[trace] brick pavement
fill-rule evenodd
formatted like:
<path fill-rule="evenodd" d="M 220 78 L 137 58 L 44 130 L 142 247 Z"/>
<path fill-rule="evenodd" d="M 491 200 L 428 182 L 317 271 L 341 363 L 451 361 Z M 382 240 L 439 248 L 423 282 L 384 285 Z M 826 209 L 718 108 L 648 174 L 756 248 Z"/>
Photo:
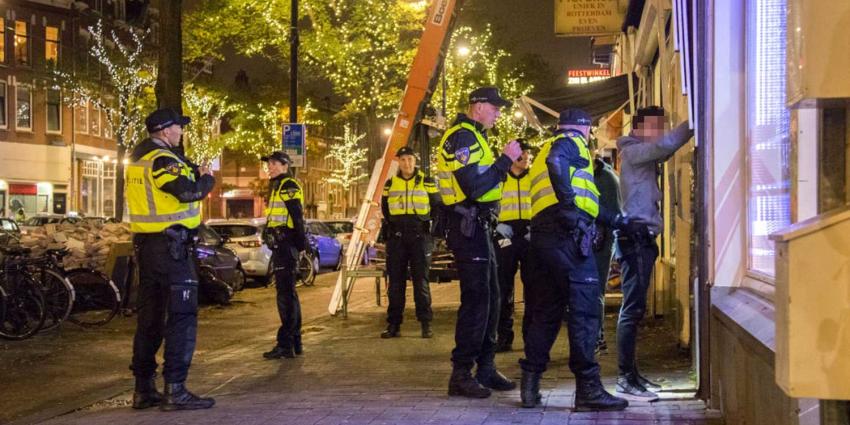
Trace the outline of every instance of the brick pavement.
<path fill-rule="evenodd" d="M 345 425 L 364 424 L 489 424 L 721 424 L 718 412 L 707 411 L 703 403 L 690 398 L 692 384 L 688 377 L 688 360 L 676 353 L 674 337 L 660 324 L 651 325 L 643 335 L 656 341 L 642 351 L 644 369 L 651 378 L 665 378 L 665 399 L 655 403 L 634 403 L 624 412 L 577 413 L 571 411 L 575 384 L 566 366 L 567 349 L 563 332 L 553 351 L 553 362 L 542 383 L 544 398 L 542 408 L 520 409 L 518 390 L 498 394 L 484 401 L 448 397 L 445 392 L 451 367 L 449 361 L 458 296 L 456 284 L 433 285 L 436 338 L 421 340 L 411 307 L 407 309 L 401 339 L 381 340 L 378 335 L 384 326 L 384 310 L 374 306 L 374 288 L 362 281 L 356 289 L 349 320 L 321 316 L 304 324 L 305 356 L 293 360 L 265 361 L 259 354 L 268 348 L 269 337 L 248 338 L 220 349 L 203 353 L 192 368 L 189 385 L 198 392 L 216 396 L 217 407 L 206 411 L 164 413 L 154 410 L 138 412 L 129 408 L 130 391 L 81 410 L 43 422 L 47 424 L 120 424 L 133 425 L 152 424 L 255 425 L 276 424 Z M 518 379 L 520 372 L 517 363 L 521 350 L 497 356 L 497 365 L 508 375 Z M 613 352 L 601 357 L 606 387 L 613 388 L 616 358 Z"/>

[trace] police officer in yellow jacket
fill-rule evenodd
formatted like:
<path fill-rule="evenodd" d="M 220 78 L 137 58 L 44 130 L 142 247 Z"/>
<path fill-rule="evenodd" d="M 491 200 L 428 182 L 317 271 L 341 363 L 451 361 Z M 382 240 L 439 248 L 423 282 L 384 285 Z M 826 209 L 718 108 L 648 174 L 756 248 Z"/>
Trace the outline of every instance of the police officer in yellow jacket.
<path fill-rule="evenodd" d="M 568 109 L 560 114 L 559 127 L 554 137 L 545 143 L 530 171 L 532 207 L 531 230 L 531 252 L 533 276 L 528 283 L 534 295 L 526 304 L 528 321 L 525 336 L 525 358 L 519 361 L 522 368 L 521 395 L 523 407 L 533 407 L 540 403 L 539 383 L 541 375 L 546 369 L 551 348 L 558 335 L 565 310 L 568 306 L 569 366 L 576 378 L 575 410 L 622 410 L 628 406 L 628 401 L 613 396 L 605 390 L 600 381 L 600 368 L 594 356 L 600 320 L 598 275 L 592 251 L 592 242 L 595 236 L 594 222 L 597 218 L 616 229 L 626 228 L 632 220 L 599 207 L 599 192 L 594 182 L 592 158 L 586 142 L 592 121 L 589 115 L 582 110 Z"/>
<path fill-rule="evenodd" d="M 503 391 L 514 389 L 516 384 L 497 371 L 495 364 L 496 329 L 499 312 L 499 291 L 496 262 L 492 239 L 492 233 L 495 226 L 495 214 L 501 195 L 502 182 L 510 166 L 522 153 L 517 141 L 509 142 L 500 158 L 495 157 L 487 140 L 486 131 L 493 127 L 500 114 L 500 108 L 510 105 L 494 87 L 483 87 L 469 93 L 469 114 L 459 114 L 453 125 L 445 133 L 438 149 L 438 183 L 446 217 L 447 242 L 456 262 L 460 281 L 461 299 L 456 326 L 455 339 L 456 345 L 452 353 L 453 370 L 448 389 L 449 395 L 479 398 L 489 397 L 492 389 Z M 474 364 L 478 365 L 475 378 L 470 374 Z"/>
<path fill-rule="evenodd" d="M 406 146 L 397 150 L 396 157 L 400 167 L 398 173 L 387 181 L 384 187 L 382 202 L 387 249 L 387 271 L 389 279 L 387 320 L 388 324 L 386 330 L 381 334 L 381 338 L 391 338 L 400 336 L 400 326 L 402 322 L 405 303 L 405 295 L 408 276 L 412 278 L 417 321 L 421 324 L 421 337 L 430 339 L 433 335 L 430 324 L 433 317 L 428 276 L 432 247 L 430 228 L 432 212 L 438 208 L 441 201 L 434 181 L 416 167 L 416 157 L 413 149 Z"/>
<path fill-rule="evenodd" d="M 134 148 L 126 173 L 126 191 L 130 222 L 139 270 L 138 321 L 133 347 L 132 369 L 136 380 L 133 402 L 133 408 L 142 409 L 159 405 L 161 410 L 178 410 L 210 408 L 214 405 L 214 399 L 198 397 L 187 390 L 185 385 L 195 346 L 197 326 L 198 279 L 192 254 L 196 229 L 201 223 L 200 201 L 205 198 L 214 186 L 215 180 L 207 166 L 195 166 L 178 151 L 183 128 L 191 120 L 170 109 L 158 109 L 144 120 L 150 136 Z M 164 396 L 156 390 L 155 377 L 157 366 L 155 355 L 165 340 L 163 374 L 165 381 Z"/>
<path fill-rule="evenodd" d="M 496 352 L 511 351 L 514 338 L 513 321 L 515 305 L 514 299 L 515 289 L 515 276 L 518 270 L 523 281 L 524 299 L 528 297 L 525 284 L 529 277 L 529 225 L 531 217 L 531 199 L 530 195 L 531 179 L 529 175 L 530 155 L 530 145 L 521 140 L 522 156 L 512 164 L 504 182 L 499 209 L 498 224 L 496 228 L 496 253 L 501 302 L 497 334 L 498 334 Z"/>
<path fill-rule="evenodd" d="M 303 211 L 303 193 L 299 184 L 290 173 L 291 158 L 283 151 L 275 151 L 270 155 L 260 159 L 268 163 L 268 171 L 270 179 L 268 201 L 266 213 L 267 225 L 264 234 L 265 242 L 273 252 L 272 261 L 274 269 L 277 297 L 277 307 L 281 323 L 277 333 L 276 345 L 262 356 L 268 359 L 292 358 L 303 353 L 301 337 L 301 314 L 300 303 L 295 287 L 295 275 L 299 253 L 307 248 Z"/>

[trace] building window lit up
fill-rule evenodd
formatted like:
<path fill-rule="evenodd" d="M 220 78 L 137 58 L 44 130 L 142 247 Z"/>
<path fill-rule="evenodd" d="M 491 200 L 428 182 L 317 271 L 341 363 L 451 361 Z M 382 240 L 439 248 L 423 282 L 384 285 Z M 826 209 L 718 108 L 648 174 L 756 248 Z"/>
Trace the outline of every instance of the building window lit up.
<path fill-rule="evenodd" d="M 746 21 L 746 51 L 748 166 L 748 262 L 750 271 L 769 276 L 775 275 L 774 256 L 774 246 L 768 235 L 790 225 L 790 113 L 785 104 L 786 98 L 785 86 L 786 72 L 785 66 L 786 12 L 785 0 L 747 0 Z"/>

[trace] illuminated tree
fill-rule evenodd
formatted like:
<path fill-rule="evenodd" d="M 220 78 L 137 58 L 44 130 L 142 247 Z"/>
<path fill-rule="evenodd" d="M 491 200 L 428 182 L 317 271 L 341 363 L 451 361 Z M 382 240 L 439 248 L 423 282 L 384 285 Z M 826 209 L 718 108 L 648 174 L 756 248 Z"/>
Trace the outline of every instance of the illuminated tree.
<path fill-rule="evenodd" d="M 342 188 L 343 193 L 347 194 L 350 188 L 360 181 L 367 178 L 368 174 L 364 172 L 364 166 L 367 161 L 367 157 L 368 149 L 359 147 L 361 141 L 365 138 L 365 134 L 354 134 L 349 125 L 345 125 L 344 130 L 344 135 L 341 137 L 334 137 L 340 142 L 330 145 L 329 152 L 324 158 L 331 160 L 333 168 L 331 170 L 330 177 L 324 179 L 324 181 L 332 185 L 336 185 Z M 347 196 L 344 196 L 343 207 L 347 210 Z"/>
<path fill-rule="evenodd" d="M 53 79 L 54 87 L 64 89 L 66 102 L 74 106 L 86 106 L 90 103 L 105 112 L 107 123 L 114 132 L 117 145 L 116 188 L 116 218 L 120 221 L 123 217 L 124 193 L 124 167 L 123 160 L 127 151 L 136 145 L 146 133 L 144 129 L 144 116 L 151 106 L 155 104 L 153 89 L 157 73 L 156 67 L 146 51 L 145 40 L 150 31 L 122 30 L 112 29 L 107 36 L 104 32 L 103 23 L 99 20 L 95 26 L 87 27 L 93 41 L 88 53 L 100 65 L 100 69 L 90 75 L 71 74 L 60 69 L 53 70 Z M 94 78 L 99 74 L 101 78 Z"/>
<path fill-rule="evenodd" d="M 207 163 L 220 155 L 226 145 L 226 138 L 221 136 L 220 131 L 221 120 L 228 113 L 235 109 L 228 97 L 213 90 L 190 84 L 185 87 L 183 92 L 184 114 L 192 118 L 192 123 L 184 130 L 184 140 L 187 156 L 191 158 L 197 163 Z"/>

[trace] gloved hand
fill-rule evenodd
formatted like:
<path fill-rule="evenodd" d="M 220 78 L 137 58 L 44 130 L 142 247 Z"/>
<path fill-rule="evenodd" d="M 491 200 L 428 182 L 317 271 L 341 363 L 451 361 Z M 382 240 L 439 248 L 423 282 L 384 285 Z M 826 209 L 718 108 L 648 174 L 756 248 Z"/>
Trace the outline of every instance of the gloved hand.
<path fill-rule="evenodd" d="M 512 227 L 508 225 L 503 223 L 499 223 L 496 227 L 496 232 L 505 239 L 512 239 L 513 235 L 513 229 Z"/>
<path fill-rule="evenodd" d="M 522 150 L 520 145 L 518 141 L 514 140 L 506 145 L 502 153 L 507 156 L 514 162 L 520 158 L 522 154 Z"/>
<path fill-rule="evenodd" d="M 615 219 L 613 224 L 613 228 L 621 231 L 628 235 L 635 234 L 646 230 L 647 226 L 647 222 L 641 218 L 636 216 L 631 216 L 620 214 L 618 214 Z"/>

